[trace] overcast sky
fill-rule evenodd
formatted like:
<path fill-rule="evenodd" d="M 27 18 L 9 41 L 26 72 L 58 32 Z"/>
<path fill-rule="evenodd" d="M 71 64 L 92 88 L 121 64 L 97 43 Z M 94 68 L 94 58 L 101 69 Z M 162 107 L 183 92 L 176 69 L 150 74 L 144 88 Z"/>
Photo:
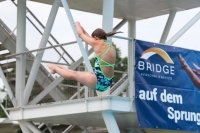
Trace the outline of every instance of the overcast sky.
<path fill-rule="evenodd" d="M 161 36 L 166 22 L 168 17 L 168 15 L 162 15 L 164 16 L 160 16 L 143 20 L 137 21 L 136 28 L 137 26 L 136 37 L 138 39 L 145 40 L 155 42 L 159 42 Z M 63 8 L 60 8 L 54 24 L 54 26 L 52 30 L 52 34 L 62 43 L 72 41 L 76 40 L 75 39 L 75 38 L 72 31 Z M 88 32 L 90 33 L 95 29 L 102 26 L 102 16 L 100 15 L 92 14 L 79 11 L 71 10 L 75 21 L 79 21 Z M 200 48 L 198 44 L 199 44 L 200 40 L 199 38 L 200 30 L 199 31 L 200 25 L 200 21 L 198 21 L 194 26 L 177 41 L 174 45 L 179 46 L 185 47 L 193 49 L 193 48 L 198 49 Z M 200 8 L 196 8 L 190 10 L 182 11 L 177 13 L 168 38 L 169 39 L 179 30 L 193 17 L 200 11 Z M 0 2 L 0 18 L 7 22 L 5 23 L 11 26 L 13 29 L 16 25 L 16 8 L 10 1 Z M 27 1 L 27 5 L 30 10 L 35 14 L 44 25 L 46 24 L 51 7 L 50 5 L 43 4 Z M 119 35 L 127 37 L 127 24 L 126 24 L 119 30 L 125 32 L 122 34 Z M 117 25 L 121 20 L 119 19 L 114 19 L 113 26 Z"/>
<path fill-rule="evenodd" d="M 156 17 L 137 21 L 136 26 L 136 39 L 139 39 L 158 43 L 160 39 L 165 25 L 168 17 L 168 15 L 165 15 Z M 55 37 L 60 43 L 67 43 L 65 42 L 75 41 L 75 37 L 71 28 L 65 12 L 63 8 L 60 8 L 57 15 L 52 31 L 52 33 Z M 191 49 L 200 50 L 200 21 L 199 21 L 190 29 L 176 42 L 175 42 L 174 46 L 182 47 Z M 99 27 L 102 27 L 102 16 L 100 15 L 93 14 L 79 11 L 71 10 L 73 17 L 75 21 L 79 21 L 86 30 L 91 34 L 93 30 Z M 8 25 L 11 30 L 15 28 L 16 24 L 16 8 L 10 0 L 6 0 L 8 1 L 0 2 L 0 18 Z M 182 11 L 177 13 L 169 35 L 168 40 L 178 31 L 193 17 L 200 11 L 200 8 L 190 9 L 191 10 Z M 51 9 L 50 5 L 43 4 L 27 1 L 27 5 L 29 9 L 33 12 L 45 26 Z M 37 31 L 30 30 L 27 26 L 27 42 L 34 42 L 36 49 L 39 44 L 41 36 L 35 33 Z M 125 32 L 119 36 L 127 37 L 127 23 L 119 30 Z M 114 19 L 113 24 L 114 28 L 121 20 L 119 19 Z M 31 43 L 27 43 L 28 46 Z"/>

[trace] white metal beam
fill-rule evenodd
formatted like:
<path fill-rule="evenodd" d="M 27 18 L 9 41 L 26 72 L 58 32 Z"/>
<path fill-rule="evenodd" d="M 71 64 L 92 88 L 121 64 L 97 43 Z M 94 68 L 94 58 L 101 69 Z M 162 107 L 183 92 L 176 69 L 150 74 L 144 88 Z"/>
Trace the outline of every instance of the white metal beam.
<path fill-rule="evenodd" d="M 170 30 L 175 17 L 177 10 L 178 9 L 175 9 L 171 10 L 166 24 L 162 35 L 160 41 L 160 43 L 165 43 L 168 36 Z"/>
<path fill-rule="evenodd" d="M 131 98 L 135 96 L 134 78 L 134 72 L 135 56 L 134 58 L 135 54 L 135 49 L 134 40 L 130 40 L 132 41 L 129 41 L 128 48 L 128 66 L 129 82 L 129 97 Z M 128 23 L 128 37 L 135 38 L 136 38 L 136 20 L 129 20 Z"/>
<path fill-rule="evenodd" d="M 38 51 L 32 67 L 27 83 L 26 88 L 25 86 L 24 96 L 24 100 L 23 105 L 26 105 L 28 102 L 32 89 L 34 83 L 37 75 L 37 72 L 39 68 L 40 64 L 44 51 Z M 41 48 L 45 47 L 48 41 L 48 39 L 50 35 L 51 30 L 53 26 L 54 21 L 59 7 L 61 3 L 60 0 L 55 0 L 50 13 L 46 26 L 45 30 L 40 43 L 39 48 Z"/>
<path fill-rule="evenodd" d="M 171 45 L 173 45 L 186 31 L 192 27 L 190 26 L 192 26 L 199 20 L 200 16 L 200 12 L 196 14 L 186 25 L 173 36 L 166 44 Z"/>
<path fill-rule="evenodd" d="M 113 23 L 114 7 L 114 0 L 103 0 L 103 17 L 102 28 L 106 31 L 104 32 L 108 32 L 112 31 L 113 27 Z M 120 133 L 120 131 L 114 116 L 112 112 L 108 111 L 102 111 L 101 113 L 107 128 L 109 132 L 110 133 Z M 108 38 L 107 42 L 108 40 L 111 44 L 112 38 Z"/>
<path fill-rule="evenodd" d="M 120 29 L 128 20 L 127 19 L 123 19 L 120 23 L 113 28 L 113 31 L 116 31 Z"/>
<path fill-rule="evenodd" d="M 88 71 L 93 72 L 93 70 L 89 60 L 87 54 L 85 50 L 82 42 L 78 35 L 78 34 L 74 25 L 74 21 L 72 15 L 70 11 L 70 9 L 66 0 L 61 0 L 66 13 L 68 17 L 68 19 L 69 21 L 75 36 L 78 43 L 79 47 L 84 59 L 86 66 Z"/>
<path fill-rule="evenodd" d="M 42 131 L 41 131 L 31 122 L 24 122 L 25 125 L 34 133 L 42 133 Z"/>
<path fill-rule="evenodd" d="M 6 92 L 7 92 L 11 100 L 14 107 L 17 107 L 17 104 L 16 99 L 15 99 L 11 89 L 4 74 L 1 67 L 0 68 L 0 75 L 3 82 L 6 88 Z"/>
<path fill-rule="evenodd" d="M 65 129 L 62 133 L 68 133 L 75 127 L 73 125 L 69 125 L 71 126 L 67 126 L 69 127 Z"/>
<path fill-rule="evenodd" d="M 110 133 L 120 133 L 120 131 L 117 124 L 114 116 L 112 111 L 102 111 L 102 115 L 104 119 L 104 121 L 109 132 Z"/>
<path fill-rule="evenodd" d="M 5 109 L 3 105 L 1 103 L 3 101 L 0 101 L 0 107 L 1 107 L 8 118 L 9 118 L 9 114 L 8 113 Z M 1 99 L 0 98 L 0 100 L 1 100 Z"/>
<path fill-rule="evenodd" d="M 63 116 L 63 119 L 65 119 L 64 116 L 67 115 L 77 114 L 84 113 L 95 113 L 93 112 L 99 113 L 103 111 L 107 111 L 126 112 L 136 112 L 132 103 L 134 99 L 115 96 L 107 96 L 105 97 L 99 97 L 84 99 L 73 100 L 60 102 L 53 103 L 49 104 L 45 104 L 23 107 L 20 108 L 6 109 L 10 111 L 10 119 L 13 120 L 32 120 L 38 118 L 42 119 L 43 118 L 48 118 L 52 119 L 52 117 L 57 116 Z"/>
<path fill-rule="evenodd" d="M 117 96 L 122 92 L 129 86 L 129 81 L 131 80 L 127 79 L 110 95 Z"/>
<path fill-rule="evenodd" d="M 21 129 L 23 132 L 24 133 L 33 133 L 26 125 L 25 127 L 25 122 L 21 121 L 19 121 L 19 125 Z"/>
<path fill-rule="evenodd" d="M 102 26 L 102 30 L 103 28 L 105 32 L 111 32 L 113 29 L 113 24 L 114 8 L 114 0 L 103 0 L 103 9 L 102 16 L 103 14 Z M 108 38 L 107 39 L 108 42 L 112 43 L 112 38 L 110 37 Z"/>
<path fill-rule="evenodd" d="M 25 51 L 26 35 L 26 0 L 18 0 L 17 17 L 17 34 L 16 49 L 16 53 L 24 52 Z M 26 55 L 19 55 L 16 59 L 16 89 L 15 93 L 18 106 L 21 106 L 23 101 L 23 94 L 25 86 L 25 79 L 26 61 Z"/>
<path fill-rule="evenodd" d="M 113 22 L 114 8 L 114 0 L 103 0 L 103 14 L 102 12 L 103 17 L 102 24 L 102 28 L 106 31 L 104 32 L 108 32 L 112 31 L 113 27 Z"/>
<path fill-rule="evenodd" d="M 84 87 L 85 88 L 85 98 L 88 98 L 89 95 L 89 92 L 93 91 L 93 88 L 92 88 L 89 90 L 89 88 L 87 86 Z M 85 50 L 88 51 L 88 44 L 87 43 L 85 43 Z M 85 71 L 87 71 L 87 67 L 85 67 Z M 88 52 L 86 52 L 87 55 L 88 56 Z M 79 96 L 80 96 L 80 93 L 79 93 Z M 79 88 L 81 88 L 79 87 Z M 79 83 L 80 84 L 80 83 Z M 79 85 L 80 86 L 80 85 Z"/>

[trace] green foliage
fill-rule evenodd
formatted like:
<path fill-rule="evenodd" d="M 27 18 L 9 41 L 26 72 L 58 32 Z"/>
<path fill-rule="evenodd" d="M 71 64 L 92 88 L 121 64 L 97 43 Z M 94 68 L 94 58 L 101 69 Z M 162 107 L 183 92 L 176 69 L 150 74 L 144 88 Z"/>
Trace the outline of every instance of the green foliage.
<path fill-rule="evenodd" d="M 0 118 L 7 118 L 7 116 L 4 112 L 2 108 L 0 106 Z"/>
<path fill-rule="evenodd" d="M 2 87 L 4 88 L 0 88 L 0 92 L 5 92 L 5 86 Z"/>
<path fill-rule="evenodd" d="M 18 129 L 16 133 L 23 133 L 20 128 L 19 131 Z"/>
<path fill-rule="evenodd" d="M 0 118 L 7 118 L 7 116 L 4 112 L 2 108 L 0 106 Z M 5 107 L 6 103 L 5 99 L 2 103 L 0 103 L 1 104 Z"/>
<path fill-rule="evenodd" d="M 6 118 L 7 116 L 4 112 L 2 108 L 0 106 L 0 118 Z M 0 92 L 5 92 L 5 86 L 2 88 L 0 88 Z M 2 104 L 5 108 L 5 100 L 1 103 L 0 104 Z"/>

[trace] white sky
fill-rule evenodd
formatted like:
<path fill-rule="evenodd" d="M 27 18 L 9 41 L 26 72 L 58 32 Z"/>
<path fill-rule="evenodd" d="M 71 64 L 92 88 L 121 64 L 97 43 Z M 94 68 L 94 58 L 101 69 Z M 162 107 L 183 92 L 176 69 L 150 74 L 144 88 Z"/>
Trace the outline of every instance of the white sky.
<path fill-rule="evenodd" d="M 161 16 L 137 21 L 136 26 L 137 30 L 136 31 L 136 39 L 139 39 L 158 43 L 162 34 L 164 27 L 168 17 L 168 15 Z M 55 37 L 60 43 L 64 43 L 76 40 L 75 39 L 73 32 L 67 19 L 66 13 L 63 8 L 60 8 L 53 27 L 52 33 Z M 197 21 L 195 25 L 194 25 L 176 42 L 175 42 L 174 46 L 177 46 L 191 49 L 200 50 L 200 21 Z M 102 27 L 102 17 L 103 16 L 79 11 L 71 10 L 75 21 L 79 21 L 89 34 L 91 34 L 93 30 L 97 28 Z M 200 11 L 200 8 L 190 9 L 191 10 L 182 11 L 177 13 L 169 35 L 168 40 L 186 24 L 190 20 Z M 8 0 L 4 2 L 0 2 L 0 17 L 12 30 L 16 25 L 16 7 Z M 27 1 L 27 5 L 29 9 L 33 12 L 44 25 L 46 24 L 51 8 L 50 5 L 43 4 Z M 38 46 L 39 42 L 33 37 L 37 37 L 33 31 L 29 31 L 27 36 L 27 40 L 31 41 Z M 121 36 L 127 37 L 127 23 L 119 30 L 125 32 L 122 34 L 117 34 Z M 119 19 L 114 19 L 113 26 L 116 26 L 121 20 Z M 1 88 L 1 83 L 0 86 Z"/>
<path fill-rule="evenodd" d="M 168 15 L 164 15 L 162 16 L 156 17 L 148 19 L 137 21 L 136 26 L 137 31 L 136 32 L 136 38 L 139 39 L 154 42 L 159 42 L 165 25 L 168 18 Z M 72 31 L 63 8 L 60 8 L 58 14 L 58 15 L 53 27 L 52 32 L 61 43 L 67 42 L 75 40 L 75 38 Z M 99 27 L 102 27 L 102 17 L 103 16 L 99 15 L 72 10 L 72 14 L 74 18 L 74 21 L 79 21 L 82 25 L 88 32 L 90 34 L 91 34 L 93 30 Z M 199 21 L 189 29 L 174 45 L 177 46 L 194 49 L 200 50 L 199 44 L 200 40 L 199 36 L 200 34 L 200 21 Z M 196 8 L 190 10 L 179 12 L 177 13 L 169 35 L 168 40 L 188 22 L 192 18 L 200 11 L 200 8 Z M 28 2 L 28 6 L 39 19 L 40 19 L 45 25 L 47 20 L 49 12 L 50 12 L 51 6 L 43 4 L 40 4 L 32 2 Z M 121 36 L 127 37 L 127 24 L 126 24 L 119 30 L 125 32 L 122 34 L 117 34 Z M 114 19 L 113 26 L 116 26 L 121 20 L 119 19 Z"/>

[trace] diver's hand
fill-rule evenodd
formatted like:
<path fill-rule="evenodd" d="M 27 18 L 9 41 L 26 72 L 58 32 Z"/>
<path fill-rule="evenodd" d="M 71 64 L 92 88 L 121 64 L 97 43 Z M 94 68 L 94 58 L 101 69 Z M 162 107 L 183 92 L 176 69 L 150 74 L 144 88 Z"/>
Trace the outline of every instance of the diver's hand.
<path fill-rule="evenodd" d="M 80 26 L 80 22 L 74 22 L 75 27 L 76 26 Z"/>

